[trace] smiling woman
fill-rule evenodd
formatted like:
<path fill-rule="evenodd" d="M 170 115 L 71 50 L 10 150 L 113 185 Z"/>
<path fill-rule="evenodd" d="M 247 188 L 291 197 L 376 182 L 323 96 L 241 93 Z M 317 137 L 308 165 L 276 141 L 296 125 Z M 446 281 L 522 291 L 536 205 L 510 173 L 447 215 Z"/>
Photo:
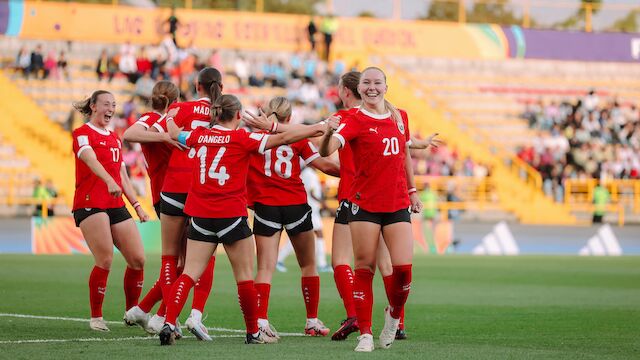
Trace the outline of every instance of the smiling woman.
<path fill-rule="evenodd" d="M 122 198 L 123 193 L 136 211 L 141 221 L 148 221 L 148 216 L 137 201 L 121 157 L 121 142 L 116 135 L 106 128 L 115 112 L 116 104 L 112 94 L 103 90 L 93 92 L 91 97 L 75 104 L 75 108 L 89 119 L 87 123 L 73 132 L 73 149 L 76 156 L 76 187 L 73 206 L 73 213 L 76 224 L 81 230 L 95 261 L 89 280 L 91 316 L 90 326 L 93 330 L 110 331 L 102 317 L 102 306 L 106 290 L 107 280 L 113 257 L 113 245 L 117 247 L 123 255 L 127 263 L 127 267 L 124 278 L 126 305 L 125 311 L 137 304 L 143 281 L 144 253 L 140 235 L 131 216 L 125 207 Z"/>

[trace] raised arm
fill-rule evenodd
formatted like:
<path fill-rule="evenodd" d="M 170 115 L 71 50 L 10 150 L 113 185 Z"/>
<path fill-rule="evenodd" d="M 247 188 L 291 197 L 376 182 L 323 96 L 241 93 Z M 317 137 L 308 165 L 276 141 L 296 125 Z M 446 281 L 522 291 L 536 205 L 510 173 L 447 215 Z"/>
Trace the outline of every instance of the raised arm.
<path fill-rule="evenodd" d="M 322 172 L 329 175 L 336 177 L 340 177 L 340 167 L 338 163 L 332 160 L 320 157 L 312 161 L 309 165 Z"/>
<path fill-rule="evenodd" d="M 268 137 L 264 146 L 264 150 L 276 147 L 285 144 L 289 144 L 311 137 L 323 135 L 325 126 L 323 122 L 312 125 L 304 125 L 300 124 L 290 125 L 288 130 L 286 132 L 270 135 Z"/>
<path fill-rule="evenodd" d="M 276 118 L 275 114 L 268 116 L 260 108 L 258 115 L 248 111 L 244 112 L 242 116 L 243 121 L 248 125 L 253 128 L 262 130 L 267 131 L 273 133 L 278 133 L 285 132 L 290 129 L 290 124 L 279 123 Z"/>
<path fill-rule="evenodd" d="M 411 145 L 408 147 L 411 149 L 426 149 L 430 147 L 438 148 L 439 146 L 444 144 L 443 140 L 437 138 L 438 134 L 439 133 L 435 133 L 425 139 L 418 139 L 411 135 Z"/>
<path fill-rule="evenodd" d="M 326 157 L 330 155 L 343 146 L 339 139 L 333 136 L 334 132 L 338 129 L 339 125 L 340 117 L 332 116 L 326 120 L 327 126 L 324 134 L 321 139 L 320 145 L 319 152 L 321 156 Z"/>

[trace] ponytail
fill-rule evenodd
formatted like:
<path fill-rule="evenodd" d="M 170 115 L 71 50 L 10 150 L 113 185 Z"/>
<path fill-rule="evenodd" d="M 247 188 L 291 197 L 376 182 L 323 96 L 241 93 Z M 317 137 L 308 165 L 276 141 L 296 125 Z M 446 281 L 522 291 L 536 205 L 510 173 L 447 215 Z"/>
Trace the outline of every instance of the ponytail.
<path fill-rule="evenodd" d="M 73 107 L 79 112 L 86 117 L 90 117 L 92 113 L 91 105 L 94 105 L 97 101 L 98 97 L 103 94 L 112 94 L 108 91 L 104 90 L 95 90 L 89 98 L 84 99 L 84 100 L 73 103 Z"/>
<path fill-rule="evenodd" d="M 274 115 L 279 123 L 284 123 L 291 115 L 292 111 L 292 107 L 290 101 L 286 97 L 278 96 L 269 101 L 265 111 L 268 116 Z"/>
<path fill-rule="evenodd" d="M 210 126 L 213 126 L 218 123 L 224 123 L 229 121 L 233 119 L 237 112 L 242 109 L 241 103 L 236 96 L 225 94 L 227 95 L 222 95 L 215 100 L 211 107 L 211 115 Z"/>
<path fill-rule="evenodd" d="M 212 104 L 221 96 L 222 88 L 222 76 L 220 72 L 216 69 L 212 67 L 207 67 L 198 72 L 198 83 L 201 87 L 207 94 L 211 100 Z"/>

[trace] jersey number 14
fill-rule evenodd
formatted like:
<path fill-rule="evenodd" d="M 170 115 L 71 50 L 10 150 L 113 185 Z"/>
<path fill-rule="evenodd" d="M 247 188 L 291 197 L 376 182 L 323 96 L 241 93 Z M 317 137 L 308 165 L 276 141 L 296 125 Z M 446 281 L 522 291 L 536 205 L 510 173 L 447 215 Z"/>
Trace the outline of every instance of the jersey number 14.
<path fill-rule="evenodd" d="M 199 166 L 200 170 L 200 175 L 199 179 L 201 184 L 205 184 L 207 177 L 216 180 L 218 180 L 218 184 L 221 186 L 225 185 L 226 181 L 229 180 L 230 176 L 227 172 L 225 166 L 220 166 L 218 169 L 218 166 L 223 156 L 226 151 L 226 147 L 220 147 L 207 171 L 207 166 L 206 161 L 208 149 L 206 146 L 198 148 L 196 155 L 200 162 Z"/>

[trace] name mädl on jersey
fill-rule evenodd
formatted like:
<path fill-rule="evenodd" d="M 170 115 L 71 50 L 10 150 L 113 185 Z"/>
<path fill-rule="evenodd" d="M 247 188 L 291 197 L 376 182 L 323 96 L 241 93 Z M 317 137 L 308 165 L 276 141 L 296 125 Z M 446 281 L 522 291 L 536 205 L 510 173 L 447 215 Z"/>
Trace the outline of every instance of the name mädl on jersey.
<path fill-rule="evenodd" d="M 198 143 L 222 144 L 224 144 L 229 143 L 231 139 L 230 135 L 200 135 L 198 139 Z"/>

